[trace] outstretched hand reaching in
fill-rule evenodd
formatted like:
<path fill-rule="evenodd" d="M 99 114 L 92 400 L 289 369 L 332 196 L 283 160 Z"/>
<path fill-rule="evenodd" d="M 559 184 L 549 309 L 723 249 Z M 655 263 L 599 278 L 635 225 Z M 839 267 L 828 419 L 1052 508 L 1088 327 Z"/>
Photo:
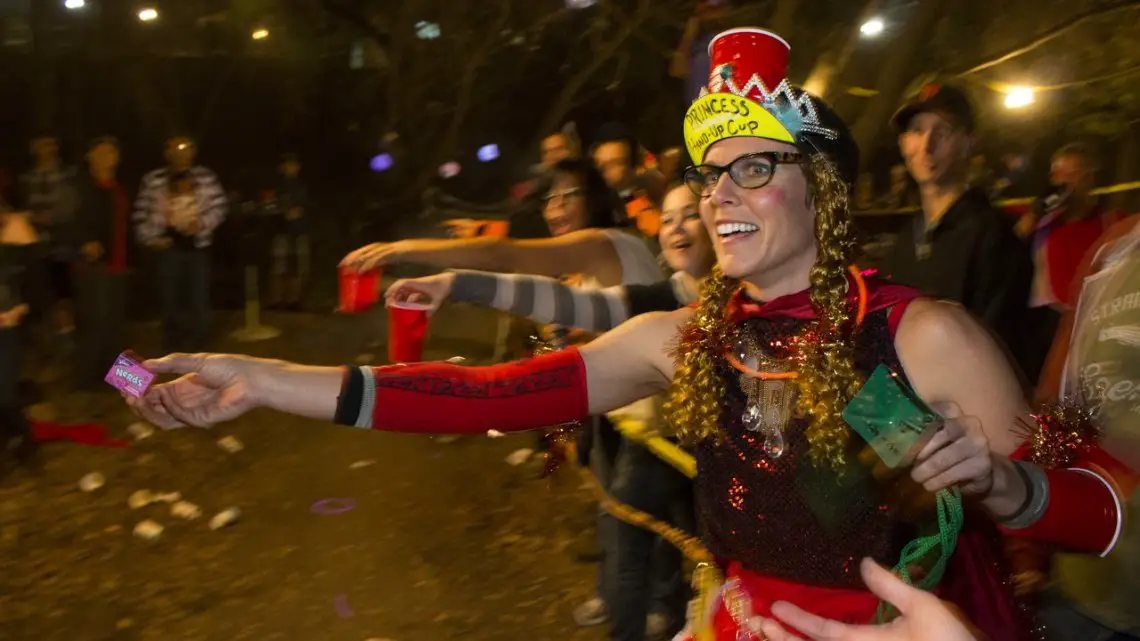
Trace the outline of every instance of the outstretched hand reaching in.
<path fill-rule="evenodd" d="M 804 638 L 816 641 L 976 641 L 976 636 L 951 608 L 932 594 L 908 585 L 870 559 L 864 559 L 861 566 L 863 579 L 870 591 L 896 608 L 901 615 L 886 625 L 853 625 L 823 618 L 805 611 L 787 602 L 777 602 L 771 607 L 775 619 L 765 619 L 761 629 L 769 641 L 786 641 Z M 804 636 L 797 636 L 781 626 L 780 621 Z"/>
<path fill-rule="evenodd" d="M 206 428 L 238 417 L 257 406 L 253 372 L 263 361 L 244 356 L 209 354 L 172 354 L 162 358 L 145 361 L 141 364 L 148 370 L 157 374 L 181 374 L 173 381 L 152 386 L 141 399 L 124 394 L 127 403 L 137 414 L 160 428 L 169 429 L 191 426 Z"/>

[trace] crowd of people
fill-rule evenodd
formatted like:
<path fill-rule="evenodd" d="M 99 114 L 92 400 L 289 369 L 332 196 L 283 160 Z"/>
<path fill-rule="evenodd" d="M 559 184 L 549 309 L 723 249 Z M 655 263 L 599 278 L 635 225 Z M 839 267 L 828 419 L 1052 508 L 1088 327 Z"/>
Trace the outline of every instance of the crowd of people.
<path fill-rule="evenodd" d="M 97 137 L 87 145 L 83 170 L 68 167 L 62 161 L 58 136 L 43 131 L 30 140 L 32 167 L 18 178 L 7 198 L 0 197 L 3 248 L 0 264 L 0 309 L 3 331 L 2 358 L 6 366 L 0 396 L 5 449 L 17 454 L 20 461 L 32 459 L 35 449 L 22 408 L 37 377 L 31 374 L 22 386 L 24 356 L 34 351 L 60 375 L 51 378 L 71 390 L 100 390 L 109 365 L 127 346 L 128 301 L 152 299 L 158 303 L 165 350 L 197 351 L 209 347 L 211 295 L 211 248 L 215 232 L 229 214 L 229 201 L 215 172 L 197 163 L 196 141 L 184 135 L 171 136 L 165 144 L 165 165 L 145 175 L 133 199 L 119 177 L 120 143 L 110 136 Z M 277 177 L 261 208 L 273 225 L 273 261 L 269 303 L 277 308 L 298 309 L 308 268 L 307 194 L 299 176 L 301 165 L 296 154 L 283 155 Z M 130 270 L 142 267 L 148 274 L 144 284 L 155 288 L 152 296 L 131 295 Z"/>

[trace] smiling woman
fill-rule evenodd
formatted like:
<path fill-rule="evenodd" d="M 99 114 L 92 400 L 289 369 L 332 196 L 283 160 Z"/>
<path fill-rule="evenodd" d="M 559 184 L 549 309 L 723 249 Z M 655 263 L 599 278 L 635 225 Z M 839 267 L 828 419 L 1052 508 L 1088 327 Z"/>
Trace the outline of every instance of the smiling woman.
<path fill-rule="evenodd" d="M 853 243 L 847 193 L 859 156 L 848 129 L 822 101 L 787 84 L 787 42 L 761 29 L 736 29 L 712 40 L 709 93 L 731 93 L 770 115 L 782 130 L 744 138 L 718 128 L 686 131 L 686 141 L 700 141 L 690 152 L 696 162 L 722 168 L 756 154 L 803 154 L 807 159 L 799 168 L 773 164 L 769 182 L 751 189 L 723 176 L 703 190 L 698 211 L 707 230 L 731 232 L 713 239 L 720 267 L 706 280 L 698 307 L 637 317 L 590 343 L 491 368 L 427 362 L 393 367 L 316 368 L 226 355 L 174 356 L 147 364 L 158 372 L 190 374 L 127 402 L 161 426 L 208 425 L 262 406 L 367 429 L 420 433 L 480 434 L 541 428 L 606 413 L 653 394 L 668 392 L 667 423 L 690 442 L 699 470 L 693 487 L 702 521 L 701 542 L 719 565 L 705 567 L 705 607 L 693 607 L 692 638 L 740 639 L 759 627 L 777 599 L 797 602 L 830 619 L 872 622 L 881 604 L 853 572 L 852 560 L 867 555 L 882 564 L 909 567 L 907 541 L 926 529 L 939 530 L 939 514 L 932 504 L 912 512 L 913 497 L 929 492 L 969 495 L 988 513 L 1008 520 L 1023 503 L 1028 488 L 1007 456 L 1018 446 L 1013 420 L 1027 410 L 1016 378 L 986 330 L 958 307 L 920 299 L 916 291 L 876 279 L 848 278 Z M 939 427 L 905 472 L 887 476 L 873 445 L 845 424 L 842 413 L 867 378 L 887 367 L 931 410 L 925 426 Z M 972 516 L 952 558 L 944 545 L 945 590 L 992 639 L 1021 639 L 1018 620 L 1003 593 L 988 589 L 984 600 L 976 598 L 983 586 L 1002 585 L 989 538 L 993 525 Z M 741 181 L 767 176 L 766 163 L 745 163 Z M 796 412 L 770 401 L 790 395 L 799 404 Z M 546 242 L 562 243 L 599 230 L 580 230 Z M 678 236 L 673 248 L 685 253 L 693 246 Z M 874 418 L 892 424 L 894 406 Z M 936 581 L 942 565 L 921 568 Z M 574 270 L 564 264 L 548 267 L 561 273 Z M 401 252 L 379 251 L 385 259 Z"/>

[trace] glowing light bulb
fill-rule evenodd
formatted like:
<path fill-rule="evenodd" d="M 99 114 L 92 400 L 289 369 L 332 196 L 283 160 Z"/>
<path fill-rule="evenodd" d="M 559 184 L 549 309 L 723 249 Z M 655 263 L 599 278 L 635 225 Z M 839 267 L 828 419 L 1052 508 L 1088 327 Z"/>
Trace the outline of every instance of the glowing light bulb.
<path fill-rule="evenodd" d="M 489 162 L 499 158 L 499 147 L 495 144 L 488 144 L 479 148 L 477 152 L 477 156 L 481 162 Z"/>
<path fill-rule="evenodd" d="M 458 175 L 461 171 L 461 166 L 458 162 L 450 161 L 445 163 L 439 167 L 439 175 L 445 179 L 449 179 Z"/>
<path fill-rule="evenodd" d="M 387 153 L 382 153 L 372 158 L 370 164 L 372 171 L 380 173 L 389 169 L 394 165 L 393 157 Z"/>
<path fill-rule="evenodd" d="M 145 22 L 151 22 L 157 20 L 159 16 L 158 11 L 153 8 L 148 7 L 141 9 L 138 13 L 138 20 Z"/>
<path fill-rule="evenodd" d="M 266 29 L 262 28 L 254 31 L 251 36 L 253 40 L 263 40 L 269 38 L 270 32 Z"/>
<path fill-rule="evenodd" d="M 1004 103 L 1006 108 L 1011 109 L 1019 109 L 1029 106 L 1035 102 L 1035 90 L 1031 87 L 1018 86 L 1007 89 Z"/>
<path fill-rule="evenodd" d="M 85 0 L 65 0 L 64 7 L 69 10 L 78 10 L 84 8 L 86 4 Z"/>
<path fill-rule="evenodd" d="M 860 30 L 861 34 L 866 37 L 871 38 L 879 36 L 885 30 L 885 24 L 883 20 L 879 18 L 871 18 L 861 25 Z"/>

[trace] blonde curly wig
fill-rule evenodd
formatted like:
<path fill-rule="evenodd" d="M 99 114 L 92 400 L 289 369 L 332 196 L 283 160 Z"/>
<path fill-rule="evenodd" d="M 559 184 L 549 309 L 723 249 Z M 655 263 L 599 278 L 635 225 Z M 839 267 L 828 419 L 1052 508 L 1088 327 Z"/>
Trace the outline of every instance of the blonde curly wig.
<path fill-rule="evenodd" d="M 810 298 L 817 315 L 813 330 L 818 340 L 808 347 L 796 380 L 799 387 L 797 412 L 811 419 L 806 432 L 813 464 L 843 467 L 850 433 L 841 412 L 863 383 L 855 370 L 851 336 L 853 320 L 847 300 L 847 269 L 854 255 L 855 245 L 848 203 L 848 186 L 823 154 L 813 154 L 804 170 L 817 216 L 815 228 L 818 256 L 810 275 Z M 676 369 L 664 408 L 675 433 L 688 443 L 723 437 L 720 424 L 727 383 L 715 370 L 726 349 L 736 344 L 738 330 L 726 320 L 725 307 L 740 283 L 727 277 L 717 268 L 704 284 L 698 308 L 692 320 L 682 328 L 674 353 Z"/>

